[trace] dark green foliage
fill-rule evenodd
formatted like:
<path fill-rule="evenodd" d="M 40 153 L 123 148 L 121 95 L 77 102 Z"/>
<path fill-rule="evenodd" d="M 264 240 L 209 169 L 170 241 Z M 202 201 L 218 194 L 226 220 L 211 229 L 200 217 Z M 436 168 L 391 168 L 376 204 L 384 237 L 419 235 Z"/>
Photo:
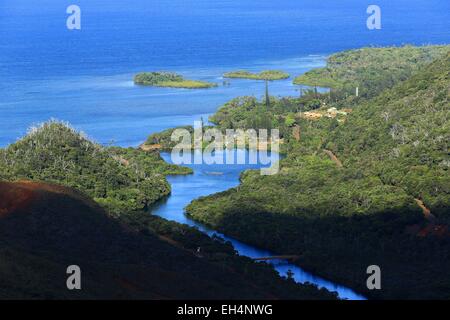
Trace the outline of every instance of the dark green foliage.
<path fill-rule="evenodd" d="M 239 187 L 226 192 L 196 200 L 187 209 L 191 216 L 241 240 L 284 254 L 301 254 L 300 264 L 320 274 L 346 284 L 375 298 L 450 298 L 450 233 L 437 234 L 430 231 L 437 226 L 445 229 L 450 222 L 450 177 L 449 173 L 450 109 L 449 97 L 450 79 L 450 53 L 425 66 L 416 55 L 430 49 L 393 49 L 364 49 L 365 55 L 378 59 L 388 59 L 388 65 L 399 62 L 399 67 L 393 69 L 393 78 L 385 72 L 375 79 L 374 92 L 384 91 L 371 99 L 363 99 L 352 114 L 343 122 L 324 118 L 318 121 L 299 119 L 291 114 L 314 102 L 314 98 L 283 99 L 271 105 L 272 111 L 266 110 L 273 119 L 283 119 L 292 125 L 293 118 L 301 133 L 301 140 L 285 139 L 287 156 L 281 163 L 280 174 L 273 176 L 260 176 L 258 172 L 246 172 Z M 259 103 L 246 97 L 229 103 L 211 118 L 220 125 L 246 126 L 246 119 L 257 118 Z M 379 265 L 383 273 L 383 290 L 376 292 L 366 290 L 366 268 L 373 264 Z M 421 199 L 437 218 L 433 225 L 426 218 L 414 199 Z M 358 59 L 344 69 L 345 74 L 356 74 L 362 69 Z M 341 169 L 324 152 L 324 148 L 333 151 L 345 166 Z M 318 95 L 317 99 L 329 106 L 346 104 L 345 97 L 335 102 Z M 343 60 L 359 55 L 360 51 L 338 55 Z M 393 61 L 384 56 L 393 51 Z M 411 69 L 406 68 L 415 61 L 419 62 Z M 405 73 L 395 71 L 409 69 Z"/>
<path fill-rule="evenodd" d="M 52 121 L 32 130 L 25 138 L 0 151 L 0 168 L 1 180 L 29 180 L 50 182 L 74 188 L 81 192 L 57 186 L 49 187 L 42 183 L 26 184 L 1 183 L 0 202 L 6 204 L 1 207 L 0 226 L 1 259 L 0 264 L 0 298 L 35 299 L 130 299 L 193 298 L 264 299 L 274 297 L 289 299 L 335 299 L 336 295 L 309 285 L 299 285 L 282 278 L 268 265 L 255 263 L 250 259 L 237 256 L 231 245 L 219 239 L 212 239 L 193 228 L 152 216 L 143 210 L 171 191 L 164 175 L 192 173 L 190 169 L 166 164 L 157 153 L 128 148 L 111 147 L 105 148 L 92 142 L 63 123 Z M 79 264 L 83 271 L 83 290 L 75 293 L 68 291 L 64 286 L 67 265 Z M 23 203 L 18 208 L 8 209 L 10 193 L 15 186 L 18 195 L 31 193 L 31 201 Z M 91 196 L 109 212 L 106 212 L 84 195 Z M 196 254 L 197 247 L 201 248 L 201 257 Z"/>
<path fill-rule="evenodd" d="M 174 73 L 166 72 L 146 72 L 144 73 L 140 73 L 135 76 L 134 81 L 136 84 L 149 85 L 156 85 L 161 82 L 170 81 L 175 81 L 175 82 L 184 80 L 182 76 Z"/>
<path fill-rule="evenodd" d="M 298 77 L 294 81 L 295 84 L 333 88 L 339 91 L 343 91 L 347 94 L 355 95 L 356 87 L 359 87 L 359 93 L 361 97 L 369 98 L 374 96 L 386 89 L 391 87 L 400 81 L 404 81 L 420 68 L 445 54 L 449 50 L 449 46 L 429 46 L 419 47 L 405 46 L 403 47 L 375 48 L 366 48 L 338 53 L 331 56 L 326 67 L 310 71 Z"/>
<path fill-rule="evenodd" d="M 279 277 L 278 273 L 269 265 L 262 263 L 255 263 L 252 259 L 237 255 L 231 243 L 225 242 L 221 238 L 217 237 L 212 238 L 200 232 L 195 228 L 168 221 L 158 217 L 145 214 L 137 214 L 132 217 L 128 216 L 123 216 L 121 220 L 143 234 L 157 234 L 161 237 L 170 239 L 175 242 L 185 250 L 189 252 L 196 252 L 198 248 L 201 248 L 201 258 L 215 265 L 220 266 L 222 270 L 228 270 L 245 279 L 263 291 L 268 290 L 273 294 L 281 299 L 336 299 L 335 293 L 331 293 L 324 289 L 318 290 L 316 286 L 307 284 L 301 285 L 295 283 Z M 236 284 L 235 280 L 231 280 L 230 286 Z M 260 295 L 254 292 L 252 299 Z M 242 299 L 242 294 L 238 292 L 237 296 Z M 206 275 L 210 273 L 210 271 L 205 270 Z"/>
<path fill-rule="evenodd" d="M 345 155 L 344 159 L 348 166 L 364 167 L 382 180 L 386 184 L 402 188 L 409 194 L 417 198 L 423 199 L 436 215 L 450 223 L 450 215 L 448 211 L 450 204 L 449 146 L 450 136 L 450 120 L 448 116 L 450 109 L 449 89 L 450 77 L 450 53 L 444 58 L 440 59 L 426 67 L 407 81 L 391 90 L 386 91 L 375 99 L 361 105 L 355 113 L 350 116 L 346 124 L 333 131 L 327 139 L 327 144 L 338 154 Z"/>
<path fill-rule="evenodd" d="M 147 139 L 145 143 L 145 145 L 158 145 L 160 146 L 162 150 L 170 150 L 174 147 L 179 143 L 182 141 L 172 141 L 172 135 L 174 131 L 178 129 L 185 130 L 186 130 L 191 134 L 192 142 L 193 143 L 194 128 L 191 126 L 183 126 L 185 127 L 180 127 L 168 129 L 161 132 L 150 135 Z"/>
<path fill-rule="evenodd" d="M 336 83 L 338 88 L 327 94 L 309 92 L 301 98 L 271 98 L 267 104 L 250 97 L 234 99 L 219 110 L 211 119 L 220 129 L 279 128 L 284 139 L 283 151 L 287 153 L 277 176 L 261 176 L 255 171 L 243 172 L 240 187 L 225 192 L 196 200 L 186 209 L 192 217 L 234 237 L 281 254 L 300 255 L 299 263 L 312 271 L 354 288 L 374 298 L 404 298 L 441 299 L 450 298 L 450 240 L 448 232 L 439 234 L 433 229 L 450 224 L 449 119 L 450 56 L 447 47 L 405 48 L 365 49 L 339 54 L 330 59 L 329 69 L 310 72 L 307 77 L 323 81 L 322 85 Z M 53 122 L 45 125 L 17 143 L 0 152 L 0 178 L 6 180 L 27 179 L 57 182 L 83 191 L 114 212 L 143 209 L 170 191 L 163 175 L 173 172 L 187 174 L 189 169 L 170 166 L 163 163 L 158 154 L 131 149 L 103 148 L 90 142 L 65 126 Z M 146 237 L 164 236 L 190 252 L 200 245 L 211 268 L 199 267 L 206 277 L 220 275 L 217 268 L 230 268 L 255 284 L 272 288 L 279 297 L 330 297 L 310 287 L 295 286 L 291 281 L 280 281 L 268 266 L 258 268 L 248 259 L 235 256 L 228 244 L 212 241 L 193 229 L 150 216 L 139 211 L 131 215 L 118 215 L 119 220 Z M 299 116 L 299 112 L 334 107 L 355 107 L 354 112 L 342 122 L 326 118 L 311 122 Z M 380 265 L 382 272 L 382 291 L 373 292 L 366 289 L 366 268 L 373 264 Z M 170 148 L 172 129 L 150 137 L 147 143 Z M 436 222 L 427 221 L 415 199 L 421 199 L 436 217 Z M 334 152 L 344 165 L 340 169 L 323 149 Z M 356 85 L 360 86 L 361 98 L 348 97 Z M 300 139 L 293 139 L 292 130 L 299 129 Z M 227 276 L 231 288 L 236 288 L 236 281 Z M 183 263 L 192 267 L 193 261 L 184 257 Z"/>
<path fill-rule="evenodd" d="M 4 149 L 0 150 L 0 179 L 11 181 L 24 179 L 56 183 L 77 189 L 92 197 L 114 215 L 143 209 L 170 193 L 170 187 L 165 178 L 164 174 L 173 173 L 188 173 L 188 171 L 166 164 L 157 153 L 148 153 L 136 150 L 115 148 L 106 148 L 92 142 L 85 137 L 63 123 L 50 121 L 37 128 L 33 128 L 26 137 Z"/>
<path fill-rule="evenodd" d="M 193 172 L 191 168 L 170 164 L 169 164 L 162 159 L 159 153 L 155 151 L 151 152 L 143 152 L 142 150 L 134 148 L 109 147 L 108 150 L 116 159 L 122 159 L 127 162 L 129 167 L 137 172 L 144 172 L 143 174 L 147 176 L 156 175 L 156 176 L 177 175 L 185 175 L 190 174 Z"/>
<path fill-rule="evenodd" d="M 236 98 L 230 101 L 223 106 L 213 115 L 208 119 L 219 128 L 223 130 L 230 129 L 278 129 L 280 133 L 281 138 L 283 138 L 288 142 L 292 135 L 292 127 L 302 121 L 299 116 L 299 112 L 303 112 L 318 109 L 325 105 L 328 97 L 319 95 L 317 98 L 313 91 L 306 91 L 304 95 L 300 98 L 282 98 L 270 97 L 270 104 L 265 103 L 265 101 L 259 101 L 254 97 L 242 97 Z M 283 152 L 288 145 L 282 145 Z M 324 122 L 329 124 L 329 121 Z"/>
<path fill-rule="evenodd" d="M 237 256 L 229 244 L 213 240 L 197 230 L 155 217 L 143 212 L 120 216 L 119 221 L 112 219 L 95 203 L 78 192 L 68 188 L 40 183 L 0 183 L 0 196 L 1 210 L 8 209 L 8 203 L 16 197 L 26 195 L 31 196 L 27 202 L 0 216 L 0 299 L 240 299 L 334 299 L 335 295 L 312 286 L 302 286 L 280 278 L 269 265 L 255 263 L 250 259 Z M 66 290 L 67 265 L 79 265 L 82 273 L 82 290 Z M 202 256 L 195 253 L 201 247 Z"/>

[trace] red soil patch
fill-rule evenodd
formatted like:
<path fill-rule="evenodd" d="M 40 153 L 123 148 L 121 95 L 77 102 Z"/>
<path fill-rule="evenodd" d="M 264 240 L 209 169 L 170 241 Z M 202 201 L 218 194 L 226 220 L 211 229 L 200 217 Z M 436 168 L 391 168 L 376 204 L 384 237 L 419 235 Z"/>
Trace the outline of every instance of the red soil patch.
<path fill-rule="evenodd" d="M 426 207 L 423 201 L 419 199 L 414 199 L 417 204 L 422 210 L 425 218 L 429 223 L 424 227 L 419 226 L 421 225 L 414 225 L 406 227 L 406 232 L 417 236 L 423 238 L 431 236 L 442 238 L 450 237 L 450 233 L 449 226 L 436 223 L 436 217 L 432 214 L 430 209 Z"/>
<path fill-rule="evenodd" d="M 332 151 L 324 149 L 323 152 L 327 154 L 330 158 L 336 165 L 338 168 L 342 168 L 343 166 L 343 164 L 342 163 Z"/>
<path fill-rule="evenodd" d="M 0 182 L 0 217 L 4 217 L 16 211 L 17 210 L 27 208 L 30 203 L 35 200 L 37 196 L 33 189 L 31 188 L 22 187 L 20 184 Z"/>
<path fill-rule="evenodd" d="M 416 225 L 408 226 L 406 229 L 406 233 L 422 238 L 431 237 L 445 238 L 450 237 L 450 231 L 448 226 L 446 225 L 429 224 L 425 226 Z"/>
<path fill-rule="evenodd" d="M 422 200 L 416 198 L 415 201 L 420 208 L 421 208 L 425 218 L 428 222 L 427 226 L 414 225 L 406 227 L 406 233 L 415 235 L 419 237 L 423 238 L 431 236 L 442 238 L 450 237 L 450 233 L 449 226 L 440 224 L 437 223 L 436 218 L 426 206 Z"/>
<path fill-rule="evenodd" d="M 442 225 L 435 225 L 431 224 L 420 230 L 417 234 L 417 236 L 422 237 L 434 236 L 437 237 L 441 238 L 448 237 L 450 236 L 450 232 L 449 231 L 448 226 Z"/>
<path fill-rule="evenodd" d="M 36 201 L 43 198 L 47 193 L 52 193 L 68 195 L 86 203 L 91 207 L 98 207 L 98 205 L 81 194 L 71 189 L 62 186 L 30 181 L 20 181 L 16 182 L 0 182 L 0 218 L 5 217 L 19 210 L 24 211 L 32 205 Z"/>
<path fill-rule="evenodd" d="M 418 199 L 414 199 L 420 208 L 421 208 L 426 219 L 432 222 L 434 222 L 436 218 L 435 217 L 431 212 L 431 210 L 427 208 L 422 200 Z"/>

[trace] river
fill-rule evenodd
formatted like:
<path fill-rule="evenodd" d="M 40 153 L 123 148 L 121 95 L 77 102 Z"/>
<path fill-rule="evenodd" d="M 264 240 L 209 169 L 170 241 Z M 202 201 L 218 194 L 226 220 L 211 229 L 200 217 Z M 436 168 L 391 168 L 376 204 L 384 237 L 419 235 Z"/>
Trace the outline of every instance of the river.
<path fill-rule="evenodd" d="M 152 214 L 159 216 L 168 220 L 196 227 L 201 231 L 211 236 L 215 234 L 227 241 L 231 242 L 235 249 L 240 255 L 252 258 L 257 258 L 271 256 L 275 256 L 278 254 L 249 245 L 211 229 L 191 219 L 185 213 L 184 208 L 192 201 L 200 197 L 224 191 L 238 185 L 241 172 L 251 169 L 258 169 L 265 166 L 259 165 L 225 164 L 221 165 L 193 164 L 188 166 L 192 168 L 194 172 L 192 175 L 180 176 L 169 176 L 168 180 L 172 187 L 172 193 L 167 199 L 159 204 L 153 209 Z M 320 288 L 324 288 L 338 293 L 339 298 L 351 300 L 365 300 L 365 297 L 344 286 L 332 282 L 324 279 L 304 270 L 298 266 L 283 260 L 275 260 L 270 262 L 281 275 L 286 275 L 289 269 L 293 272 L 295 281 L 299 283 L 304 283 L 308 282 L 316 285 Z M 167 162 L 172 163 L 170 153 L 162 153 L 161 155 Z M 245 151 L 248 157 L 249 153 L 257 151 Z"/>

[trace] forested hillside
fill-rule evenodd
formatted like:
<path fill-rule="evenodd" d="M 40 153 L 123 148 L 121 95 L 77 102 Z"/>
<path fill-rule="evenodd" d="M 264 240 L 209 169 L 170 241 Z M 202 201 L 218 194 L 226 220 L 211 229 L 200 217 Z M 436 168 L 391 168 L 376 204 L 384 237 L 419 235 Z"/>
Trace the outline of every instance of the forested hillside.
<path fill-rule="evenodd" d="M 450 177 L 449 173 L 450 163 L 449 152 L 450 130 L 450 102 L 449 98 L 450 82 L 450 53 L 443 58 L 436 61 L 427 66 L 420 72 L 412 77 L 405 83 L 385 92 L 378 97 L 362 105 L 349 118 L 345 125 L 339 127 L 328 136 L 326 146 L 342 157 L 345 165 L 349 167 L 363 167 L 378 177 L 386 185 L 400 187 L 409 194 L 424 201 L 436 216 L 450 223 Z"/>
<path fill-rule="evenodd" d="M 172 166 L 164 162 L 157 153 L 141 152 L 132 149 L 110 148 L 103 147 L 91 141 L 65 124 L 57 121 L 51 121 L 31 130 L 27 136 L 6 148 L 0 150 L 0 179 L 11 181 L 22 179 L 55 183 L 75 188 L 87 194 L 101 204 L 111 213 L 116 215 L 143 209 L 170 193 L 170 187 L 165 178 L 164 174 L 186 174 L 192 172 L 187 168 Z"/>
<path fill-rule="evenodd" d="M 236 256 L 230 246 L 213 240 L 192 229 L 152 217 L 144 213 L 136 213 L 133 219 L 127 214 L 127 225 L 113 219 L 97 204 L 79 192 L 69 188 L 42 183 L 24 181 L 15 183 L 0 182 L 0 282 L 0 299 L 224 299 L 270 299 L 275 297 L 289 299 L 334 299 L 333 295 L 325 291 L 319 291 L 313 286 L 298 286 L 293 282 L 279 278 L 269 266 L 257 265 L 249 259 Z M 81 290 L 68 290 L 66 286 L 66 270 L 69 265 L 78 265 L 81 269 Z M 189 248 L 192 242 L 204 249 L 201 257 Z"/>
<path fill-rule="evenodd" d="M 425 46 L 421 47 L 405 46 L 403 47 L 371 48 L 365 48 L 338 53 L 331 56 L 328 60 L 326 67 L 312 70 L 294 79 L 294 84 L 311 86 L 328 87 L 338 91 L 343 91 L 347 94 L 355 94 L 356 87 L 359 87 L 359 97 L 370 98 L 375 96 L 384 90 L 390 88 L 400 81 L 406 80 L 415 72 L 424 66 L 448 52 L 448 46 Z"/>
<path fill-rule="evenodd" d="M 156 152 L 146 152 L 131 148 L 103 147 L 92 142 L 83 135 L 63 123 L 51 121 L 33 130 L 24 138 L 0 152 L 0 274 L 0 299 L 240 299 L 336 299 L 335 294 L 307 285 L 298 285 L 294 281 L 280 277 L 269 265 L 256 263 L 248 258 L 237 256 L 232 246 L 219 239 L 213 239 L 193 228 L 152 216 L 146 211 L 147 207 L 170 192 L 170 188 L 165 178 L 167 174 L 189 174 L 191 169 L 166 164 Z M 82 268 L 82 291 L 69 291 L 66 287 L 66 267 L 75 264 Z"/>
<path fill-rule="evenodd" d="M 365 98 L 351 104 L 353 110 L 341 119 L 331 116 L 318 117 L 313 120 L 305 117 L 305 110 L 326 110 L 332 107 L 338 108 L 350 100 L 344 95 L 336 101 L 337 94 L 330 100 L 330 94 L 319 94 L 312 92 L 301 98 L 275 100 L 264 110 L 264 104 L 253 100 L 232 101 L 211 118 L 218 124 L 244 125 L 253 116 L 256 120 L 259 114 L 265 114 L 273 125 L 281 124 L 285 135 L 286 158 L 282 160 L 280 174 L 273 176 L 260 176 L 258 172 L 245 172 L 240 187 L 195 201 L 186 209 L 191 216 L 237 238 L 283 254 L 301 254 L 300 264 L 320 274 L 349 285 L 374 298 L 450 298 L 450 235 L 448 227 L 450 207 L 449 142 L 450 127 L 449 112 L 450 64 L 449 47 L 436 49 L 442 55 L 432 63 L 428 49 L 405 48 L 394 49 L 363 49 L 364 57 L 373 57 L 377 63 L 387 59 L 387 66 L 398 63 L 394 71 L 378 73 L 372 99 L 369 93 Z M 338 55 L 331 61 L 353 61 L 333 76 L 336 81 L 347 82 L 349 74 L 363 74 L 363 79 L 371 79 L 373 75 L 362 72 L 368 63 L 359 50 Z M 380 265 L 383 276 L 383 290 L 369 292 L 366 287 L 366 268 L 373 264 Z M 240 119 L 238 110 L 247 109 Z M 317 108 L 306 107 L 317 103 Z"/>

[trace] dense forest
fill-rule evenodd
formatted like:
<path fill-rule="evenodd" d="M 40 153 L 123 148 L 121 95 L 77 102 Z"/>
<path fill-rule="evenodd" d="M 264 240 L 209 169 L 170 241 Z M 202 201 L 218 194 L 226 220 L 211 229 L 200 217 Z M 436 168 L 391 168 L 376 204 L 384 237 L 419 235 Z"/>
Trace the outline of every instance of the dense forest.
<path fill-rule="evenodd" d="M 10 181 L 25 179 L 55 183 L 81 190 L 101 204 L 110 212 L 116 214 L 142 210 L 170 193 L 170 187 L 165 178 L 165 174 L 189 174 L 191 169 L 169 165 L 161 159 L 158 153 L 142 152 L 137 150 L 112 147 L 104 147 L 92 142 L 83 135 L 63 123 L 56 121 L 50 121 L 38 127 L 32 128 L 27 136 L 15 143 L 0 151 L 0 179 Z"/>
<path fill-rule="evenodd" d="M 449 141 L 450 127 L 449 117 L 450 59 L 450 47 L 401 48 L 365 49 L 341 53 L 331 57 L 329 67 L 311 72 L 305 76 L 322 75 L 326 71 L 334 81 L 341 84 L 328 93 L 320 94 L 313 90 L 298 98 L 270 99 L 270 104 L 248 97 L 235 99 L 224 106 L 210 119 L 220 127 L 251 127 L 255 125 L 280 127 L 284 138 L 283 150 L 287 155 L 281 162 L 280 174 L 273 176 L 260 176 L 258 172 L 249 171 L 242 174 L 240 187 L 225 192 L 196 200 L 186 209 L 192 217 L 239 239 L 279 253 L 301 255 L 300 265 L 331 279 L 348 285 L 373 298 L 450 298 L 450 209 Z M 382 291 L 369 291 L 366 286 L 367 267 L 374 264 L 381 267 L 383 278 Z M 359 85 L 363 94 L 359 97 L 349 96 L 347 88 Z M 306 116 L 311 112 L 326 114 L 330 115 L 310 119 Z M 347 110 L 341 118 L 332 115 L 343 108 Z M 330 85 L 327 83 L 307 83 L 311 85 Z"/>
<path fill-rule="evenodd" d="M 290 279 L 282 278 L 268 265 L 237 255 L 231 245 L 218 238 L 211 238 L 196 229 L 150 215 L 147 210 L 153 204 L 170 193 L 170 187 L 165 178 L 166 174 L 190 174 L 190 169 L 166 164 L 156 151 L 146 152 L 139 149 L 100 146 L 64 123 L 51 121 L 30 130 L 28 135 L 0 152 L 0 275 L 0 299 L 251 299 L 336 299 L 336 295 L 309 285 L 299 285 Z M 69 291 L 66 287 L 66 267 L 73 264 L 80 265 L 83 273 L 83 291 Z"/>
<path fill-rule="evenodd" d="M 328 59 L 326 67 L 312 70 L 294 79 L 294 84 L 316 87 L 327 87 L 339 92 L 348 95 L 354 95 L 357 87 L 359 88 L 359 97 L 372 98 L 382 91 L 391 87 L 400 81 L 404 81 L 422 67 L 428 64 L 440 56 L 448 52 L 448 46 L 425 46 L 421 47 L 405 46 L 403 47 L 371 48 L 364 48 L 357 50 L 346 51 L 333 55 Z"/>
<path fill-rule="evenodd" d="M 18 182 L 0 182 L 0 251 L 2 258 L 0 262 L 0 299 L 220 299 L 335 299 L 335 295 L 312 286 L 301 286 L 288 279 L 281 278 L 269 266 L 255 263 L 250 259 L 237 256 L 230 245 L 210 238 L 193 229 L 163 220 L 142 212 L 125 216 L 121 219 L 113 219 L 97 204 L 78 191 L 56 185 L 26 181 Z M 76 264 L 82 270 L 82 290 L 71 291 L 66 289 L 67 266 Z M 201 255 L 195 251 L 198 247 L 202 248 Z"/>

